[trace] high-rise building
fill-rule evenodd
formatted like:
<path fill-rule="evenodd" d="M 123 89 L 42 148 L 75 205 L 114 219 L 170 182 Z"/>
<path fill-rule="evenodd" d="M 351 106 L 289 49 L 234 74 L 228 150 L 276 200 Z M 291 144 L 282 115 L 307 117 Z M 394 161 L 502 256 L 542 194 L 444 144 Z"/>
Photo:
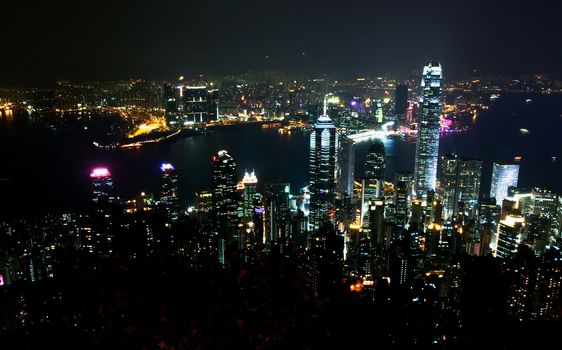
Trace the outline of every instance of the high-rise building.
<path fill-rule="evenodd" d="M 162 176 L 162 185 L 160 197 L 160 202 L 166 211 L 168 215 L 172 220 L 176 220 L 178 216 L 179 207 L 178 192 L 178 179 L 177 174 L 173 165 L 169 163 L 163 163 L 160 168 Z"/>
<path fill-rule="evenodd" d="M 290 226 L 290 208 L 289 204 L 290 186 L 288 183 L 277 183 L 275 184 L 266 184 L 264 188 L 264 193 L 263 200 L 265 208 L 265 243 L 270 242 L 274 242 L 281 238 L 286 238 L 286 236 Z"/>
<path fill-rule="evenodd" d="M 364 179 L 362 189 L 362 225 L 365 227 L 369 227 L 369 222 L 368 218 L 370 210 L 370 202 L 382 198 L 384 194 L 385 166 L 385 150 L 384 145 L 379 139 L 369 147 L 366 159 Z"/>
<path fill-rule="evenodd" d="M 500 221 L 501 207 L 497 205 L 494 199 L 486 198 L 481 201 L 480 203 L 478 219 L 478 229 L 481 239 L 481 255 L 486 255 L 494 248 L 497 241 L 497 227 Z M 494 247 L 489 247 L 491 243 Z"/>
<path fill-rule="evenodd" d="M 111 173 L 109 172 L 108 168 L 103 167 L 99 167 L 92 170 L 90 174 L 90 178 L 92 179 L 93 187 L 93 193 L 92 200 L 95 202 L 107 202 L 110 198 L 112 194 L 113 186 L 113 182 L 111 177 Z"/>
<path fill-rule="evenodd" d="M 514 257 L 517 251 L 518 246 L 523 242 L 523 238 L 522 229 L 525 224 L 525 220 L 523 216 L 515 214 L 510 214 L 506 216 L 505 220 L 500 220 L 498 231 L 497 252 L 497 256 L 501 258 L 506 258 L 506 259 Z"/>
<path fill-rule="evenodd" d="M 254 200 L 256 193 L 256 188 L 258 181 L 254 171 L 250 173 L 246 171 L 243 178 L 242 182 L 244 186 L 243 211 L 243 215 L 246 220 L 251 220 L 253 215 Z"/>
<path fill-rule="evenodd" d="M 540 258 L 539 267 L 537 272 L 536 305 L 538 318 L 543 319 L 550 320 L 559 318 L 559 312 L 561 304 L 562 280 L 562 252 L 558 249 L 552 247 L 545 252 Z"/>
<path fill-rule="evenodd" d="M 423 69 L 421 85 L 422 91 L 420 99 L 421 109 L 421 114 L 419 119 L 416 149 L 415 166 L 415 192 L 418 197 L 426 197 L 429 190 L 435 189 L 436 183 L 438 159 L 440 118 L 442 107 L 442 68 L 438 61 L 431 61 Z"/>
<path fill-rule="evenodd" d="M 310 204 L 309 225 L 312 230 L 317 230 L 323 221 L 332 221 L 334 216 L 334 210 L 337 172 L 336 166 L 338 155 L 338 135 L 335 126 L 330 118 L 326 113 L 326 100 L 324 106 L 324 113 L 318 118 L 310 137 L 310 157 L 309 161 L 310 181 Z"/>
<path fill-rule="evenodd" d="M 212 191 L 204 190 L 195 193 L 195 198 L 197 214 L 198 220 L 201 222 L 205 222 L 210 221 L 213 211 L 213 204 Z"/>
<path fill-rule="evenodd" d="M 215 89 L 209 89 L 204 86 L 186 86 L 182 84 L 174 88 L 170 85 L 164 85 L 164 102 L 165 114 L 168 125 L 172 127 L 180 127 L 192 123 L 199 123 L 206 122 L 210 120 L 216 120 L 218 117 L 218 106 L 219 92 Z"/>
<path fill-rule="evenodd" d="M 408 107 L 408 86 L 400 84 L 396 86 L 395 93 L 395 112 L 398 119 L 402 124 L 405 121 Z"/>
<path fill-rule="evenodd" d="M 385 149 L 384 145 L 381 140 L 377 140 L 371 144 L 368 150 L 366 161 L 365 170 L 365 178 L 379 179 L 384 181 L 385 177 Z"/>
<path fill-rule="evenodd" d="M 477 207 L 480 190 L 480 183 L 482 164 L 482 160 L 471 158 L 460 158 L 453 154 L 448 154 L 441 157 L 441 173 L 440 184 L 443 200 L 444 218 L 447 219 L 456 215 L 459 203 L 463 203 L 464 210 L 468 212 L 469 216 L 474 215 Z"/>
<path fill-rule="evenodd" d="M 212 156 L 212 173 L 213 191 L 212 195 L 213 203 L 213 208 L 215 223 L 220 233 L 222 234 L 224 239 L 231 239 L 235 234 L 238 223 L 237 212 L 238 202 L 236 184 L 236 163 L 233 157 L 225 150 L 221 150 L 216 154 Z"/>
<path fill-rule="evenodd" d="M 395 183 L 394 187 L 395 191 L 395 218 L 396 224 L 400 227 L 404 228 L 408 225 L 411 209 L 411 200 L 413 180 L 413 176 L 411 172 L 407 171 L 401 171 L 395 173 Z"/>
<path fill-rule="evenodd" d="M 519 171 L 519 164 L 511 162 L 494 162 L 493 167 L 491 185 L 490 194 L 490 198 L 495 198 L 498 205 L 502 205 L 503 200 L 508 196 L 508 187 L 517 187 Z"/>
<path fill-rule="evenodd" d="M 208 118 L 208 92 L 206 86 L 186 86 L 183 91 L 183 105 L 184 113 L 188 122 L 205 122 Z"/>
<path fill-rule="evenodd" d="M 556 229 L 555 234 L 558 234 L 559 237 L 562 233 L 562 196 L 558 196 L 558 205 L 556 208 L 556 217 L 554 220 L 554 226 L 556 226 Z"/>
<path fill-rule="evenodd" d="M 531 209 L 533 214 L 539 217 L 544 218 L 549 221 L 548 222 L 550 234 L 553 238 L 557 238 L 558 230 L 557 214 L 558 196 L 547 188 L 533 187 L 531 194 Z"/>
<path fill-rule="evenodd" d="M 355 156 L 354 141 L 346 137 L 342 137 L 340 140 L 340 146 L 338 164 L 339 162 L 339 168 L 338 191 L 343 194 L 347 194 L 350 197 L 353 193 L 354 174 L 355 160 Z"/>

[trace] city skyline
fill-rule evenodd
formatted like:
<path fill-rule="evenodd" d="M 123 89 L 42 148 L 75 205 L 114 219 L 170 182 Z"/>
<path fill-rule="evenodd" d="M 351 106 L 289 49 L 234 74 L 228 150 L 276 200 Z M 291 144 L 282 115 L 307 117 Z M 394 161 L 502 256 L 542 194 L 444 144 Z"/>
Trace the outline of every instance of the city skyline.
<path fill-rule="evenodd" d="M 551 2 L 434 0 L 273 2 L 252 0 L 197 2 L 170 0 L 156 2 L 55 0 L 48 2 L 7 4 L 6 25 L 10 30 L 0 64 L 0 343 L 9 348 L 38 349 L 339 349 L 373 347 L 380 349 L 513 349 L 553 347 L 562 328 L 562 98 L 562 45 L 557 16 L 562 6 Z"/>

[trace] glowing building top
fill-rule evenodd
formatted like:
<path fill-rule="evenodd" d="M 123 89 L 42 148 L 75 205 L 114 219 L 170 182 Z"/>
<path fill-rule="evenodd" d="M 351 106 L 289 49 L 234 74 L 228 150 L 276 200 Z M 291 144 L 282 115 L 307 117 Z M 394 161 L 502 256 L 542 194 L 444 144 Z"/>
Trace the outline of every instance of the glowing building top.
<path fill-rule="evenodd" d="M 174 171 L 175 169 L 175 167 L 170 163 L 162 163 L 160 167 L 161 171 L 165 172 L 170 171 Z"/>
<path fill-rule="evenodd" d="M 109 172 L 108 168 L 102 167 L 98 167 L 100 168 L 95 168 L 91 171 L 90 176 L 90 177 L 94 178 L 103 177 L 107 177 L 111 176 L 110 172 Z"/>
<path fill-rule="evenodd" d="M 255 172 L 253 169 L 251 173 L 248 173 L 246 170 L 242 181 L 245 184 L 256 184 L 258 181 L 257 176 L 256 178 Z"/>

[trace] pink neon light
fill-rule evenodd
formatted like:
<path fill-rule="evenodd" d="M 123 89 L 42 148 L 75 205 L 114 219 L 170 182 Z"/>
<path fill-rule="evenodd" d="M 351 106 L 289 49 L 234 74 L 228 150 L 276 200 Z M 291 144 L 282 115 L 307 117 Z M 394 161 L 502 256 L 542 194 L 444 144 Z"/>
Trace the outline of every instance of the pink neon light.
<path fill-rule="evenodd" d="M 105 177 L 110 176 L 110 173 L 108 169 L 106 168 L 94 168 L 90 174 L 90 177 Z"/>

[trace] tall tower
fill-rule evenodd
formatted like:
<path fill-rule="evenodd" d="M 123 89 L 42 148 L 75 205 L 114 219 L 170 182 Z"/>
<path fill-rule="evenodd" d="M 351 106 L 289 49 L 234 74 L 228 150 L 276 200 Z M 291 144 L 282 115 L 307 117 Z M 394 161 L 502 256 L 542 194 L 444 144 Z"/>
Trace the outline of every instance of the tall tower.
<path fill-rule="evenodd" d="M 249 219 L 251 222 L 253 212 L 253 208 L 254 200 L 256 193 L 256 188 L 258 181 L 254 171 L 250 173 L 246 171 L 243 178 L 242 182 L 244 185 L 243 213 L 245 219 Z"/>
<path fill-rule="evenodd" d="M 111 193 L 113 189 L 113 184 L 111 174 L 108 169 L 104 167 L 100 167 L 92 170 L 90 174 L 90 178 L 92 179 L 93 187 L 93 193 L 92 200 L 95 202 L 106 202 L 110 199 Z"/>
<path fill-rule="evenodd" d="M 482 161 L 474 158 L 459 158 L 453 154 L 446 154 L 441 159 L 441 174 L 440 183 L 443 200 L 444 218 L 447 219 L 457 214 L 458 203 L 462 202 L 465 208 L 471 215 L 475 212 L 479 198 Z"/>
<path fill-rule="evenodd" d="M 335 201 L 335 197 L 337 176 L 336 165 L 337 161 L 338 137 L 335 126 L 330 118 L 326 113 L 326 99 L 325 97 L 323 114 L 318 118 L 310 137 L 310 156 L 309 163 L 310 185 L 310 206 L 309 225 L 311 230 L 317 230 L 323 221 L 332 220 Z"/>
<path fill-rule="evenodd" d="M 514 214 L 508 214 L 505 220 L 500 220 L 498 232 L 497 251 L 497 256 L 501 258 L 513 258 L 519 245 L 523 240 L 522 229 L 525 224 L 525 220 L 523 216 Z"/>
<path fill-rule="evenodd" d="M 406 228 L 409 220 L 411 209 L 411 198 L 413 177 L 411 172 L 407 171 L 401 171 L 395 173 L 395 184 L 394 182 L 395 190 L 395 207 L 396 215 L 395 213 L 396 223 L 399 227 Z"/>
<path fill-rule="evenodd" d="M 215 223 L 220 233 L 224 239 L 230 240 L 235 233 L 238 223 L 237 212 L 238 202 L 236 184 L 236 163 L 232 156 L 225 150 L 221 150 L 216 154 L 212 156 L 212 176 L 213 190 L 212 188 L 213 211 Z"/>
<path fill-rule="evenodd" d="M 419 119 L 416 149 L 415 166 L 415 192 L 418 197 L 426 197 L 429 190 L 435 189 L 436 181 L 438 158 L 440 117 L 442 106 L 441 100 L 443 87 L 442 86 L 442 68 L 438 61 L 430 61 L 423 69 L 422 81 L 421 82 L 422 91 L 420 99 L 421 109 L 421 114 Z"/>
<path fill-rule="evenodd" d="M 498 205 L 502 205 L 503 200 L 508 196 L 508 187 L 517 187 L 519 171 L 519 164 L 514 163 L 510 162 L 494 162 L 493 167 L 491 185 L 490 194 L 490 198 L 495 198 Z"/>
<path fill-rule="evenodd" d="M 162 176 L 162 185 L 160 197 L 160 201 L 162 205 L 166 211 L 168 215 L 172 220 L 176 220 L 178 216 L 179 207 L 178 194 L 178 179 L 177 174 L 173 165 L 169 163 L 163 163 L 160 168 Z"/>
<path fill-rule="evenodd" d="M 370 210 L 370 202 L 383 197 L 384 193 L 383 187 L 385 178 L 385 151 L 384 144 L 379 140 L 378 140 L 370 146 L 367 154 L 365 165 L 365 171 L 363 184 L 362 203 L 362 225 L 368 227 L 369 223 L 368 217 Z"/>
<path fill-rule="evenodd" d="M 354 141 L 344 136 L 340 140 L 340 149 L 338 153 L 339 168 L 338 190 L 342 195 L 346 193 L 349 197 L 353 194 L 354 172 L 355 160 L 355 156 Z"/>

